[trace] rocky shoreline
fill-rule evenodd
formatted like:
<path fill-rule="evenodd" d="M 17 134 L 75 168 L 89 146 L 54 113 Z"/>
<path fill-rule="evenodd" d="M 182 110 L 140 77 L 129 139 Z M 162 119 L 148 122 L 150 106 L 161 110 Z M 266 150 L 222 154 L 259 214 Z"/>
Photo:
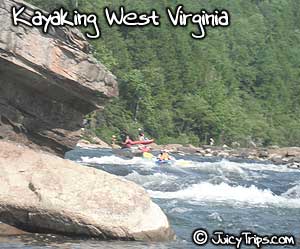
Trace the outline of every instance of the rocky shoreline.
<path fill-rule="evenodd" d="M 231 160 L 241 159 L 244 160 L 251 160 L 269 163 L 272 163 L 278 165 L 286 165 L 291 168 L 300 168 L 300 148 L 296 147 L 291 147 L 281 148 L 277 147 L 265 148 L 237 148 L 206 146 L 200 147 L 198 148 L 191 145 L 187 147 L 182 146 L 176 147 L 168 145 L 169 146 L 165 146 L 175 153 L 181 153 L 196 154 L 205 157 L 218 157 Z"/>
<path fill-rule="evenodd" d="M 299 169 L 300 171 L 300 147 L 285 147 L 281 148 L 276 146 L 265 148 L 261 147 L 257 148 L 231 148 L 227 146 L 211 146 L 207 145 L 199 147 L 197 147 L 190 145 L 185 146 L 180 144 L 175 144 L 159 145 L 154 143 L 149 146 L 152 151 L 168 150 L 171 153 L 182 155 L 190 154 L 197 155 L 203 157 L 215 157 L 222 158 L 230 160 L 250 160 L 268 163 L 272 163 L 278 165 L 285 165 L 290 168 Z M 106 143 L 102 141 L 98 138 L 94 144 L 84 140 L 82 140 L 76 145 L 81 148 L 92 149 L 105 149 L 109 148 L 114 150 L 116 146 L 111 146 Z M 139 156 L 143 153 L 137 153 L 137 156 Z"/>

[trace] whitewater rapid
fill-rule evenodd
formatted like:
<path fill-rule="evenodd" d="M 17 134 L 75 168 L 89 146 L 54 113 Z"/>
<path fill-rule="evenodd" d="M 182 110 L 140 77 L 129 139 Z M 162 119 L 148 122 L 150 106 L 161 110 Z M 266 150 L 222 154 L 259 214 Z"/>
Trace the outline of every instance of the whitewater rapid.
<path fill-rule="evenodd" d="M 114 151 L 107 149 L 86 149 L 78 148 L 67 153 L 66 158 L 79 163 L 83 167 L 93 167 L 118 176 L 126 180 L 132 181 L 145 188 L 151 198 L 166 214 L 172 227 L 177 235 L 177 241 L 157 242 L 77 240 L 73 238 L 44 236 L 28 236 L 11 240 L 0 241 L 0 248 L 20 248 L 25 249 L 55 248 L 102 249 L 113 248 L 122 249 L 126 248 L 135 249 L 160 248 L 169 249 L 195 248 L 192 238 L 192 232 L 199 228 L 206 229 L 210 234 L 214 231 L 222 231 L 232 234 L 237 234 L 246 230 L 262 235 L 283 234 L 290 234 L 300 239 L 300 170 L 290 169 L 283 165 L 266 164 L 259 162 L 222 160 L 218 158 L 205 158 L 194 155 L 187 155 L 183 156 L 173 155 L 176 159 L 171 165 L 158 165 L 152 160 L 135 157 L 131 159 L 119 157 Z M 220 248 L 207 243 L 204 249 L 211 249 Z M 275 247 L 280 249 L 292 247 Z"/>
<path fill-rule="evenodd" d="M 171 199 L 185 201 L 194 205 L 205 205 L 209 203 L 232 205 L 240 205 L 258 207 L 266 207 L 271 206 L 283 208 L 300 208 L 300 181 L 293 184 L 280 194 L 274 193 L 270 187 L 257 184 L 269 178 L 269 174 L 283 174 L 300 173 L 296 170 L 290 169 L 283 165 L 279 165 L 256 163 L 237 163 L 224 160 L 213 162 L 200 162 L 180 159 L 170 166 L 162 166 L 158 167 L 152 160 L 144 159 L 140 157 L 136 157 L 131 159 L 126 159 L 111 155 L 113 156 L 95 157 L 81 157 L 78 161 L 85 164 L 108 165 L 112 167 L 121 167 L 125 165 L 133 167 L 124 177 L 145 187 L 152 198 L 169 200 Z M 206 179 L 201 176 L 206 174 Z M 199 175 L 198 180 L 195 174 Z"/>

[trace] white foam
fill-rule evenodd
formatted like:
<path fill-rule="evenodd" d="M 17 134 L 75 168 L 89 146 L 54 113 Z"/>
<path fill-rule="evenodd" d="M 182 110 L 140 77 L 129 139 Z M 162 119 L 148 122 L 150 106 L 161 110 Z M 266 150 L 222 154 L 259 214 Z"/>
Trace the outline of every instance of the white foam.
<path fill-rule="evenodd" d="M 216 162 L 212 163 L 208 162 L 198 164 L 201 168 L 209 171 L 218 172 L 220 173 L 225 172 L 236 173 L 242 175 L 246 175 L 245 171 L 240 167 L 240 165 L 229 162 L 229 161 L 224 160 L 220 162 Z"/>
<path fill-rule="evenodd" d="M 290 198 L 295 198 L 300 199 L 300 184 L 299 184 L 295 186 L 286 191 L 284 194 L 282 194 L 283 197 Z"/>
<path fill-rule="evenodd" d="M 289 168 L 283 165 L 266 164 L 254 163 L 243 163 L 231 162 L 225 159 L 219 162 L 200 162 L 181 159 L 180 160 L 176 160 L 172 167 L 179 169 L 190 168 L 196 168 L 201 171 L 209 172 L 214 173 L 234 173 L 245 177 L 249 176 L 245 170 L 258 171 L 263 171 L 286 172 L 299 172 L 299 170 Z M 92 158 L 88 157 L 81 157 L 81 163 L 109 164 L 114 165 L 137 165 L 154 166 L 155 164 L 153 160 L 145 159 L 141 157 L 135 157 L 131 159 L 124 159 L 118 156 L 112 155 L 113 156 L 95 157 Z"/>
<path fill-rule="evenodd" d="M 222 216 L 217 212 L 212 212 L 214 213 L 211 213 L 208 217 L 213 220 L 220 221 L 218 222 L 223 222 L 224 220 Z"/>
<path fill-rule="evenodd" d="M 218 185 L 214 185 L 207 182 L 202 183 L 193 185 L 185 189 L 180 190 L 175 192 L 148 191 L 151 197 L 155 198 L 166 199 L 177 199 L 190 200 L 197 203 L 210 202 L 222 202 L 234 204 L 240 203 L 245 204 L 262 206 L 277 205 L 275 206 L 294 208 L 300 208 L 300 198 L 292 199 L 285 196 L 278 196 L 273 193 L 269 190 L 262 190 L 252 185 L 251 187 L 237 186 L 231 186 L 225 183 L 222 183 Z"/>
<path fill-rule="evenodd" d="M 299 172 L 299 170 L 293 169 L 288 168 L 286 165 L 265 164 L 262 163 L 241 163 L 229 162 L 233 164 L 238 164 L 240 168 L 247 169 L 254 171 L 269 171 L 285 173 L 294 172 Z"/>
<path fill-rule="evenodd" d="M 259 163 L 251 163 L 233 162 L 223 159 L 222 161 L 216 162 L 202 162 L 182 160 L 181 158 L 181 160 L 177 160 L 175 166 L 190 168 L 194 168 L 200 171 L 202 171 L 214 173 L 233 173 L 238 174 L 242 176 L 246 176 L 249 174 L 244 170 L 257 171 L 269 171 L 286 173 L 293 172 L 299 172 L 299 170 L 293 169 L 291 169 L 284 165 L 279 165 Z"/>
<path fill-rule="evenodd" d="M 103 165 L 101 164 L 120 165 L 146 165 L 150 166 L 154 164 L 153 163 L 151 160 L 145 159 L 141 157 L 135 157 L 131 159 L 125 159 L 115 156 L 105 156 L 101 157 L 92 157 L 94 158 L 86 157 L 81 157 L 81 161 L 78 162 L 85 163 L 91 163 L 98 164 Z"/>
<path fill-rule="evenodd" d="M 125 177 L 128 180 L 134 181 L 136 183 L 141 185 L 146 188 L 152 186 L 160 186 L 162 185 L 171 183 L 176 181 L 177 179 L 177 177 L 173 175 L 169 175 L 161 173 L 156 173 L 149 175 L 140 175 L 138 172 L 134 171 L 130 174 Z"/>
<path fill-rule="evenodd" d="M 172 208 L 169 212 L 170 213 L 177 213 L 182 214 L 187 212 L 194 211 L 192 209 L 181 207 L 174 207 L 176 208 Z"/>

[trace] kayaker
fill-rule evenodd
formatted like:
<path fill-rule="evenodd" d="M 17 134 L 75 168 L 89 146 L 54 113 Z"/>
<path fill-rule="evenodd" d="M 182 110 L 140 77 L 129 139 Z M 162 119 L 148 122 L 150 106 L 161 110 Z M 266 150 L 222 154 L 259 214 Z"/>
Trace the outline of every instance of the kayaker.
<path fill-rule="evenodd" d="M 114 135 L 112 135 L 111 144 L 114 145 L 116 144 L 116 136 Z"/>
<path fill-rule="evenodd" d="M 133 141 L 132 141 L 128 135 L 127 134 L 125 141 L 122 143 L 126 146 L 124 147 L 130 148 L 132 144 Z"/>
<path fill-rule="evenodd" d="M 111 142 L 111 146 L 114 150 L 115 149 L 119 148 L 119 145 L 117 145 L 117 137 L 114 135 L 112 135 Z"/>
<path fill-rule="evenodd" d="M 163 150 L 163 152 L 162 150 L 159 156 L 158 155 L 158 160 L 162 161 L 171 160 L 171 159 L 167 151 Z"/>
<path fill-rule="evenodd" d="M 145 141 L 146 139 L 144 133 L 139 133 L 139 141 Z"/>
<path fill-rule="evenodd" d="M 140 127 L 138 130 L 139 137 L 139 141 L 145 141 L 150 140 L 146 137 L 145 136 L 145 135 L 142 129 Z"/>

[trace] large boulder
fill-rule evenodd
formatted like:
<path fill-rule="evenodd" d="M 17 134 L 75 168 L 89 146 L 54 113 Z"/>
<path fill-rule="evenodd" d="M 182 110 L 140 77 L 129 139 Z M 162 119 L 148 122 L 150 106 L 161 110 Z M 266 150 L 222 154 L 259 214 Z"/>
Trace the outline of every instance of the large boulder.
<path fill-rule="evenodd" d="M 272 157 L 276 156 L 287 157 L 300 157 L 300 148 L 298 147 L 287 147 L 285 148 L 269 149 L 268 152 Z"/>
<path fill-rule="evenodd" d="M 5 138 L 37 148 L 53 152 L 61 156 L 67 151 L 74 147 L 79 139 L 83 116 L 97 109 L 101 110 L 110 98 L 118 95 L 117 83 L 115 77 L 101 64 L 96 61 L 89 52 L 89 45 L 85 38 L 77 29 L 62 27 L 51 28 L 49 34 L 45 34 L 39 29 L 21 25 L 16 27 L 12 25 L 11 12 L 12 6 L 26 6 L 26 12 L 22 14 L 22 18 L 28 19 L 36 8 L 22 1 L 16 0 L 0 0 L 0 19 L 1 23 L 0 42 L 0 138 Z"/>
<path fill-rule="evenodd" d="M 134 183 L 121 178 L 93 168 L 85 167 L 49 154 L 38 152 L 23 146 L 1 141 L 0 146 L 0 180 L 1 184 L 0 199 L 0 221 L 29 232 L 48 233 L 83 236 L 90 236 L 102 239 L 140 240 L 162 240 L 175 238 L 170 228 L 168 219 L 158 206 L 152 202 L 145 190 Z"/>
<path fill-rule="evenodd" d="M 162 148 L 171 152 L 177 152 L 184 146 L 180 144 L 168 144 L 163 146 L 165 148 Z"/>

